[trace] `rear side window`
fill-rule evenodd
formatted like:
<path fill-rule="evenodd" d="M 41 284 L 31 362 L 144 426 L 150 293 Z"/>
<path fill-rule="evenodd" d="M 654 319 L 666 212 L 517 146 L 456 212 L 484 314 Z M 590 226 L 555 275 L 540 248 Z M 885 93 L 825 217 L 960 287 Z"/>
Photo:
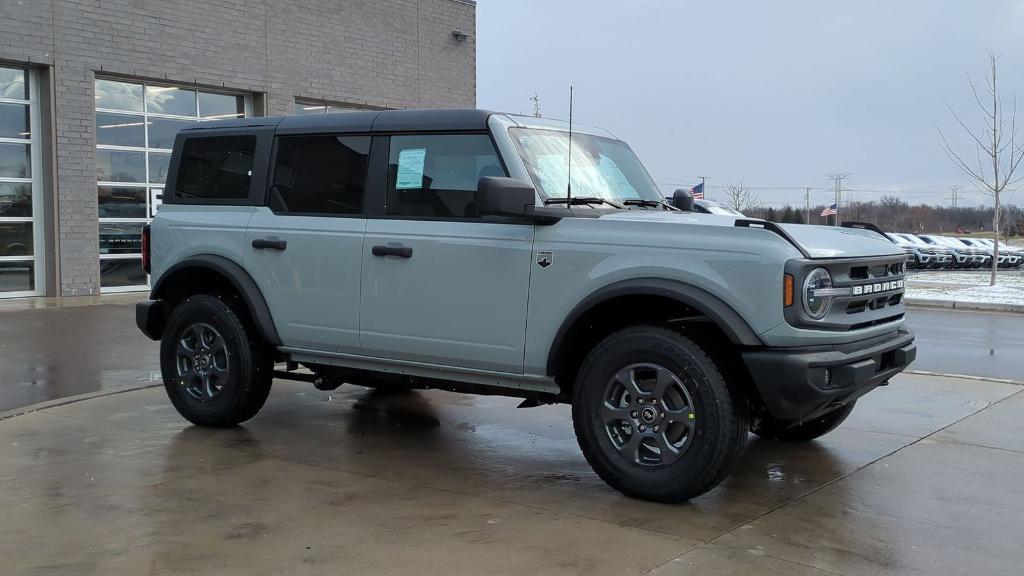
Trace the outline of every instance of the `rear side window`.
<path fill-rule="evenodd" d="M 175 186 L 174 194 L 176 198 L 191 199 L 243 199 L 248 197 L 257 140 L 255 136 L 237 136 L 190 137 L 184 141 Z"/>
<path fill-rule="evenodd" d="M 479 218 L 475 197 L 480 178 L 487 176 L 506 176 L 490 136 L 482 134 L 461 134 L 457 135 L 425 135 L 391 136 L 390 143 L 387 201 L 387 215 L 427 218 Z"/>
<path fill-rule="evenodd" d="M 310 136 L 282 137 L 278 139 L 270 203 L 274 213 L 357 215 L 362 213 L 365 182 L 370 141 L 370 136 L 348 136 L 316 135 Z"/>

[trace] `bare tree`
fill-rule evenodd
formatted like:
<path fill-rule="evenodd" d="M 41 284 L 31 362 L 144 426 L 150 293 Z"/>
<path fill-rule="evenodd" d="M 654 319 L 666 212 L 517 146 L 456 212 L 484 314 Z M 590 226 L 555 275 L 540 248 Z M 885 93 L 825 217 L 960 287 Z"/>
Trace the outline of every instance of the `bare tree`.
<path fill-rule="evenodd" d="M 968 77 L 975 100 L 982 113 L 984 130 L 972 129 L 947 102 L 946 105 L 956 122 L 974 142 L 977 167 L 954 150 L 942 130 L 937 128 L 942 141 L 941 146 L 954 164 L 970 178 L 979 190 L 993 197 L 994 201 L 993 229 L 994 243 L 993 263 L 990 284 L 994 286 L 997 281 L 997 262 L 999 251 L 999 232 L 1002 193 L 1021 181 L 1022 177 L 1015 177 L 1015 172 L 1024 157 L 1024 144 L 1016 140 L 1017 131 L 1015 123 L 1016 101 L 1014 96 L 1008 112 L 998 90 L 997 77 L 997 65 L 998 57 L 990 52 L 989 57 L 991 71 L 986 76 L 987 98 L 983 101 L 973 80 Z M 991 103 L 986 102 L 990 96 Z"/>
<path fill-rule="evenodd" d="M 728 185 L 725 189 L 726 202 L 725 203 L 728 207 L 743 213 L 747 213 L 756 207 L 759 203 L 758 199 L 749 188 L 741 182 L 737 184 Z"/>
<path fill-rule="evenodd" d="M 903 231 L 906 226 L 906 214 L 909 208 L 908 204 L 897 197 L 893 195 L 886 195 L 881 198 L 878 203 L 877 210 L 879 217 L 879 222 L 885 229 L 898 232 Z"/>

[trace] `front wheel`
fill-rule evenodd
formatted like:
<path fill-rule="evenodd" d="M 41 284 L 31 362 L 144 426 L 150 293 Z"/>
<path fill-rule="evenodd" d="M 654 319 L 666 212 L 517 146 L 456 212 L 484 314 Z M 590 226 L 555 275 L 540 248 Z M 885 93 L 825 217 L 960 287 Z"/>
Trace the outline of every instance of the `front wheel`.
<path fill-rule="evenodd" d="M 234 426 L 254 416 L 263 405 L 269 393 L 272 380 L 272 358 L 253 328 L 242 321 L 230 306 L 218 298 L 207 295 L 198 295 L 187 299 L 172 310 L 162 338 L 160 351 L 161 369 L 166 391 L 173 405 L 184 418 L 197 425 L 215 427 Z"/>
<path fill-rule="evenodd" d="M 791 442 L 804 442 L 816 439 L 832 431 L 845 421 L 854 408 L 856 401 L 852 401 L 816 418 L 795 426 L 789 426 L 782 422 L 768 418 L 759 421 L 752 429 L 753 433 L 763 438 Z"/>
<path fill-rule="evenodd" d="M 649 325 L 623 329 L 611 335 L 593 349 L 584 362 L 577 377 L 572 404 L 574 427 L 581 450 L 593 469 L 607 484 L 629 496 L 661 502 L 685 501 L 711 490 L 729 474 L 741 453 L 749 430 L 746 402 L 736 385 L 725 380 L 718 366 L 698 344 L 677 332 Z"/>

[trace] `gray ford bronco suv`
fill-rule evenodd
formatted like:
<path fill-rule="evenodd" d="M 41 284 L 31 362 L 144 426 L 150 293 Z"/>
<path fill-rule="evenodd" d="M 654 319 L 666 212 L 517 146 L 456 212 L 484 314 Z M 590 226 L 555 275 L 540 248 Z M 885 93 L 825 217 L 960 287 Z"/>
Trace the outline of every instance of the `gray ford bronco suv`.
<path fill-rule="evenodd" d="M 414 387 L 522 397 L 524 406 L 569 402 L 580 449 L 600 478 L 630 496 L 661 501 L 684 501 L 714 488 L 733 469 L 749 433 L 790 442 L 811 440 L 832 430 L 849 415 L 857 398 L 901 372 L 915 357 L 914 336 L 904 325 L 904 251 L 871 230 L 776 224 L 736 216 L 692 213 L 684 196 L 668 204 L 630 147 L 607 132 L 558 122 L 475 110 L 359 112 L 309 116 L 247 118 L 198 124 L 177 134 L 161 211 L 143 234 L 144 263 L 153 278 L 151 298 L 137 306 L 137 325 L 149 338 L 161 340 L 161 369 L 169 399 L 185 419 L 202 426 L 233 426 L 254 416 L 266 401 L 273 378 L 307 381 L 324 390 L 346 383 L 372 387 Z"/>

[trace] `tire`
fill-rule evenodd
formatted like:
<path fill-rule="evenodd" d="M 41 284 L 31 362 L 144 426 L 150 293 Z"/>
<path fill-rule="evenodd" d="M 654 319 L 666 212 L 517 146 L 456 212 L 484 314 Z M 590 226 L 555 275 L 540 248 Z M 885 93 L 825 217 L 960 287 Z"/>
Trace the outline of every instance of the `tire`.
<path fill-rule="evenodd" d="M 262 408 L 268 396 L 272 380 L 272 355 L 268 347 L 259 337 L 254 327 L 243 321 L 228 304 L 214 296 L 198 295 L 187 299 L 173 309 L 168 319 L 160 347 L 161 369 L 166 391 L 173 405 L 184 418 L 196 425 L 211 427 L 232 427 L 251 418 Z"/>
<path fill-rule="evenodd" d="M 790 442 L 804 442 L 816 439 L 832 431 L 846 420 L 857 402 L 853 401 L 827 413 L 797 426 L 787 427 L 781 422 L 769 419 L 763 420 L 753 427 L 752 432 L 762 438 Z"/>
<path fill-rule="evenodd" d="M 650 326 L 625 328 L 609 336 L 590 351 L 578 374 L 573 393 L 572 411 L 574 427 L 581 450 L 594 471 L 610 486 L 629 496 L 658 502 L 679 502 L 689 500 L 714 488 L 731 472 L 745 444 L 749 428 L 746 401 L 737 383 L 726 381 L 714 360 L 694 341 L 674 331 Z M 632 374 L 636 393 L 628 393 L 628 374 Z M 665 382 L 660 398 L 657 382 Z"/>

